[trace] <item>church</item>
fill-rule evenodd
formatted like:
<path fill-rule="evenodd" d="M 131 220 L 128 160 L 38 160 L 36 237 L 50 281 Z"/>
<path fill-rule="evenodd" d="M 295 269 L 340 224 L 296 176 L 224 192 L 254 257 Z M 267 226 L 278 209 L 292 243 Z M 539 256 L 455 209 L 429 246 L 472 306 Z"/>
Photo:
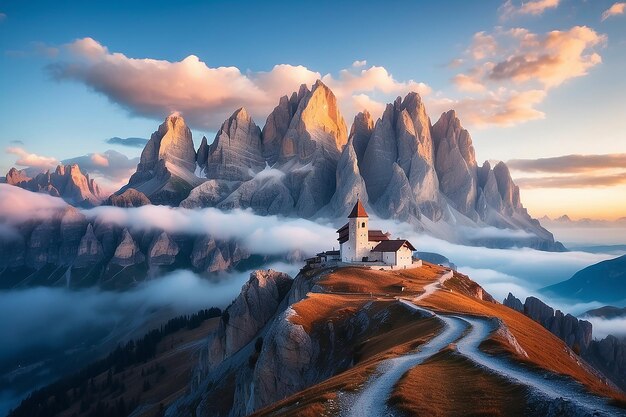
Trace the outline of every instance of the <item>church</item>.
<path fill-rule="evenodd" d="M 394 268 L 406 268 L 413 265 L 413 253 L 416 249 L 408 240 L 400 239 L 391 240 L 389 233 L 384 233 L 380 230 L 369 230 L 368 215 L 359 199 L 355 205 L 348 217 L 348 222 L 337 231 L 340 245 L 339 254 L 341 262 L 346 263 L 371 264 L 388 266 Z"/>

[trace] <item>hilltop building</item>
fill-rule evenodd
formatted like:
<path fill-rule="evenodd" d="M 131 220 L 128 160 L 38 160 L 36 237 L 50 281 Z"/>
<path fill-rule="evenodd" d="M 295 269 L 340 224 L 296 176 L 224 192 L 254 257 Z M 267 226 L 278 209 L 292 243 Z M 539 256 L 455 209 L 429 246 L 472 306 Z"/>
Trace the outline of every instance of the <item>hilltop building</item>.
<path fill-rule="evenodd" d="M 384 233 L 380 230 L 369 230 L 369 217 L 361 202 L 358 199 L 348 218 L 348 222 L 337 231 L 340 249 L 318 253 L 315 257 L 307 259 L 307 265 L 313 266 L 330 262 L 340 262 L 346 264 L 351 264 L 392 269 L 420 266 L 422 261 L 413 262 L 413 252 L 417 249 L 406 239 L 390 239 L 390 233 Z"/>
<path fill-rule="evenodd" d="M 337 231 L 340 245 L 340 258 L 343 263 L 381 262 L 386 265 L 402 268 L 413 265 L 412 253 L 416 250 L 408 240 L 400 239 L 391 240 L 389 233 L 384 233 L 380 230 L 369 230 L 369 217 L 360 200 L 358 200 L 348 217 L 349 221 Z"/>

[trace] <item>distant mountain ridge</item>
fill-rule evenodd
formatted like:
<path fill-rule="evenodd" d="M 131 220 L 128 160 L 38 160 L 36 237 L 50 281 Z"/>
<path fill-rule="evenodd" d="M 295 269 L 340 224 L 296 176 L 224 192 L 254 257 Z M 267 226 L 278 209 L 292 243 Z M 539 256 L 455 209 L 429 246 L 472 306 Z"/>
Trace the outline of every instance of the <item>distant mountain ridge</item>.
<path fill-rule="evenodd" d="M 539 291 L 558 297 L 585 302 L 598 301 L 604 303 L 610 303 L 620 301 L 626 299 L 626 254 L 619 257 L 594 264 L 579 271 L 573 275 L 570 279 L 544 288 Z"/>
<path fill-rule="evenodd" d="M 478 165 L 470 135 L 462 126 L 454 111 L 445 112 L 433 126 L 420 96 L 414 92 L 387 105 L 382 117 L 375 122 L 367 111 L 356 115 L 349 134 L 333 92 L 319 80 L 310 90 L 305 84 L 292 94 L 281 98 L 261 130 L 244 108 L 238 109 L 222 125 L 211 145 L 204 136 L 198 149 L 194 149 L 190 131 L 180 115 L 170 115 L 153 135 L 142 153 L 140 164 L 126 186 L 115 194 L 121 195 L 129 189 L 141 192 L 154 204 L 180 205 L 187 208 L 214 207 L 222 209 L 251 208 L 258 214 L 337 219 L 343 218 L 358 197 L 379 217 L 408 222 L 420 230 L 437 237 L 461 243 L 498 247 L 527 246 L 543 250 L 564 250 L 563 246 L 526 211 L 521 202 L 519 192 L 505 163 Z M 487 227 L 499 229 L 500 233 L 482 234 L 475 231 Z"/>
<path fill-rule="evenodd" d="M 55 197 L 60 197 L 70 204 L 75 206 L 88 208 L 99 205 L 106 197 L 94 179 L 89 178 L 89 174 L 83 174 L 77 164 L 69 165 L 58 165 L 54 172 L 47 171 L 30 178 L 26 173 L 15 168 L 11 168 L 6 176 L 6 183 L 20 187 L 33 192 L 43 192 Z"/>

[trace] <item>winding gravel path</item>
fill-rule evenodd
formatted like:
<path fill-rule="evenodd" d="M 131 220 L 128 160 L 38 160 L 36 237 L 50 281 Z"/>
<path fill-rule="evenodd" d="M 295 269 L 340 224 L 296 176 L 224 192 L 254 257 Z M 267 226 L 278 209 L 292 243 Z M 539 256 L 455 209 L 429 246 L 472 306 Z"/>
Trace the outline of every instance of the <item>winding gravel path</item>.
<path fill-rule="evenodd" d="M 344 407 L 343 416 L 352 417 L 394 415 L 386 404 L 395 384 L 408 370 L 420 364 L 452 343 L 456 343 L 456 350 L 461 354 L 488 371 L 499 375 L 513 382 L 529 387 L 532 393 L 539 398 L 549 400 L 562 399 L 576 410 L 576 415 L 603 416 L 625 416 L 626 411 L 609 405 L 606 399 L 588 393 L 577 383 L 563 380 L 524 368 L 509 359 L 488 355 L 479 349 L 480 344 L 496 329 L 496 324 L 492 320 L 463 315 L 440 315 L 416 305 L 411 301 L 399 299 L 402 304 L 426 317 L 435 317 L 443 322 L 444 328 L 440 333 L 428 342 L 419 347 L 418 351 L 398 357 L 385 360 L 380 363 L 375 373 L 351 402 Z M 451 276 L 444 274 L 438 281 L 425 287 L 425 293 L 412 301 L 419 301 L 442 287 L 443 282 Z"/>

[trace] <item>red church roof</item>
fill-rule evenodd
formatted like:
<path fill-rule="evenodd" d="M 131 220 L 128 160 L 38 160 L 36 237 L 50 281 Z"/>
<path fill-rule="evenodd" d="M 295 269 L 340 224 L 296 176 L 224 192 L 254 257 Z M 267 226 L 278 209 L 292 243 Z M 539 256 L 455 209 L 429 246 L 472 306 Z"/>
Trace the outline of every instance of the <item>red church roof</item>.
<path fill-rule="evenodd" d="M 363 217 L 368 217 L 368 215 L 359 199 L 358 199 L 354 207 L 348 217 L 348 218 Z"/>

